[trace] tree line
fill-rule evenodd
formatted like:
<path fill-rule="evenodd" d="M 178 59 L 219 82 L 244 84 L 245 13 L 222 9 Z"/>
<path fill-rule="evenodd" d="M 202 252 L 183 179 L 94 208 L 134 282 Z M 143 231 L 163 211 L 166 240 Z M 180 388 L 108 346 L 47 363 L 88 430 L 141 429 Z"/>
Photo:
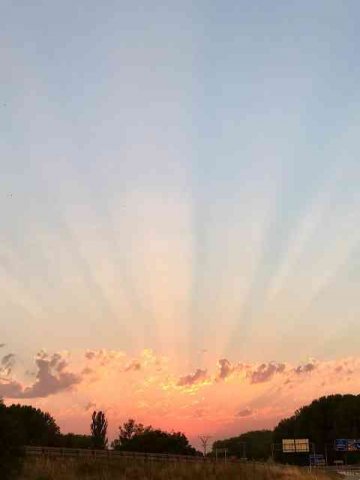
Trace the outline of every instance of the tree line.
<path fill-rule="evenodd" d="M 110 447 L 117 450 L 149 453 L 164 453 L 184 455 L 196 455 L 200 454 L 190 444 L 186 436 L 181 432 L 169 432 L 150 426 L 145 426 L 131 418 L 119 427 L 118 437 L 109 445 L 107 436 L 108 422 L 104 412 L 95 410 L 92 414 L 89 434 L 62 433 L 54 418 L 48 413 L 36 408 L 17 404 L 6 406 L 0 399 L 0 476 L 1 480 L 9 478 L 13 479 L 21 466 L 21 459 L 24 446 L 42 446 L 85 449 L 104 449 Z"/>
<path fill-rule="evenodd" d="M 145 426 L 131 418 L 120 426 L 118 436 L 111 444 L 111 448 L 117 450 L 148 453 L 165 453 L 183 455 L 195 455 L 200 454 L 190 444 L 186 436 L 180 432 L 169 432 L 150 426 Z M 104 413 L 100 411 L 98 412 L 94 411 L 92 416 L 91 429 L 91 435 L 89 438 L 89 447 L 102 449 L 108 447 L 107 431 L 108 423 Z"/>
<path fill-rule="evenodd" d="M 103 411 L 94 411 L 91 417 L 90 430 L 90 435 L 68 433 L 63 435 L 55 420 L 51 415 L 31 406 L 13 405 L 6 407 L 1 401 L 0 406 L 0 440 L 4 440 L 9 435 L 9 443 L 16 445 L 42 446 L 97 449 L 104 449 L 110 447 L 114 449 L 141 452 L 166 453 L 188 455 L 194 455 L 198 452 L 192 447 L 184 434 L 180 432 L 167 432 L 151 426 L 145 426 L 131 418 L 119 427 L 118 437 L 109 445 L 107 436 L 108 422 Z"/>
<path fill-rule="evenodd" d="M 291 417 L 281 420 L 273 430 L 266 430 L 247 432 L 238 436 L 214 442 L 212 450 L 227 448 L 229 455 L 239 457 L 245 456 L 250 459 L 261 460 L 272 458 L 276 461 L 285 463 L 304 464 L 309 463 L 309 453 L 300 454 L 282 453 L 282 439 L 309 439 L 311 452 L 324 455 L 331 464 L 335 459 L 350 463 L 360 462 L 360 454 L 356 452 L 343 453 L 334 451 L 334 443 L 336 439 L 346 438 L 351 439 L 360 439 L 360 395 L 343 395 L 337 394 L 322 397 L 299 409 Z"/>

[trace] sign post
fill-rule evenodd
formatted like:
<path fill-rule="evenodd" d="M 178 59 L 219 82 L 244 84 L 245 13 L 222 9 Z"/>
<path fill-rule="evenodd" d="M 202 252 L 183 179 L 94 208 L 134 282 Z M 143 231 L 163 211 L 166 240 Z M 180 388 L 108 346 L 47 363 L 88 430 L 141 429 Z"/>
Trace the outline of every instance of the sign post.
<path fill-rule="evenodd" d="M 310 460 L 310 465 L 313 466 L 325 466 L 326 464 L 325 456 L 322 454 L 318 454 L 314 453 L 316 454 L 310 454 L 309 458 Z"/>
<path fill-rule="evenodd" d="M 283 453 L 309 453 L 310 451 L 310 446 L 309 439 L 299 439 L 293 438 L 295 439 L 283 439 L 282 442 L 282 449 Z M 315 449 L 313 444 L 313 450 L 315 455 Z M 311 459 L 310 461 L 310 470 L 311 468 Z"/>
<path fill-rule="evenodd" d="M 227 460 L 227 453 L 228 449 L 226 448 L 217 448 L 215 449 L 215 453 L 216 463 L 218 460 L 218 456 L 223 453 L 224 455 L 224 461 L 226 464 Z"/>

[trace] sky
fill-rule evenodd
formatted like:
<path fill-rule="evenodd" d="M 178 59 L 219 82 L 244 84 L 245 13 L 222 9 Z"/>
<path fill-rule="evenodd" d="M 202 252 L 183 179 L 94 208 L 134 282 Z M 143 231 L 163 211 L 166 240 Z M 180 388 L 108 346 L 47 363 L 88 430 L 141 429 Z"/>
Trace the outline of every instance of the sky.
<path fill-rule="evenodd" d="M 18 1 L 2 0 L 0 47 L 0 396 L 7 402 L 28 403 L 51 412 L 64 431 L 88 432 L 92 410 L 103 409 L 109 418 L 110 436 L 116 435 L 118 425 L 130 417 L 153 426 L 184 431 L 194 443 L 199 433 L 221 438 L 256 428 L 272 428 L 279 420 L 318 396 L 334 393 L 360 393 L 359 319 L 360 245 L 360 123 L 359 4 L 356 0 L 278 1 L 259 0 L 178 2 L 172 1 Z"/>

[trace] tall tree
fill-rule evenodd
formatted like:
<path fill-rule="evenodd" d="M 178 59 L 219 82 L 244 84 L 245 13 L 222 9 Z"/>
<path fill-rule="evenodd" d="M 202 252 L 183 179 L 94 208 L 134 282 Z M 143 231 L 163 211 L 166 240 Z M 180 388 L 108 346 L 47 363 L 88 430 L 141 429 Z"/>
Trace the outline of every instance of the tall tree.
<path fill-rule="evenodd" d="M 93 448 L 102 449 L 106 448 L 108 442 L 107 435 L 107 431 L 108 423 L 106 419 L 105 414 L 101 411 L 98 412 L 94 411 L 92 415 L 91 430 L 92 442 Z"/>

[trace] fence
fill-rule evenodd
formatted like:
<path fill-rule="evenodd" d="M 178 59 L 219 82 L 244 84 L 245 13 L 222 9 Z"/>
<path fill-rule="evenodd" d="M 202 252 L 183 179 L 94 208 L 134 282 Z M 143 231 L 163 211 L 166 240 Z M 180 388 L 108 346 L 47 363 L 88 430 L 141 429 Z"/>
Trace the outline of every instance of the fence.
<path fill-rule="evenodd" d="M 131 452 L 112 450 L 77 449 L 73 448 L 47 447 L 31 446 L 25 446 L 25 455 L 30 456 L 61 457 L 75 458 L 118 459 L 123 458 L 136 459 L 146 461 L 159 461 L 182 462 L 203 462 L 208 460 L 201 456 L 180 455 L 168 454 L 147 453 Z"/>
<path fill-rule="evenodd" d="M 58 457 L 75 458 L 104 459 L 136 459 L 140 461 L 196 463 L 212 462 L 216 462 L 216 458 L 198 456 L 167 454 L 145 453 L 110 450 L 81 449 L 54 447 L 25 446 L 25 455 L 31 457 L 50 457 L 54 458 Z M 316 470 L 331 471 L 350 476 L 360 476 L 360 466 L 352 466 L 338 465 L 340 466 L 315 467 Z M 244 462 L 255 467 L 257 465 L 269 466 L 269 463 L 261 462 L 249 461 L 251 462 Z M 245 460 L 228 458 L 227 461 L 230 462 L 243 463 Z M 278 467 L 288 468 L 290 465 L 277 464 Z"/>

